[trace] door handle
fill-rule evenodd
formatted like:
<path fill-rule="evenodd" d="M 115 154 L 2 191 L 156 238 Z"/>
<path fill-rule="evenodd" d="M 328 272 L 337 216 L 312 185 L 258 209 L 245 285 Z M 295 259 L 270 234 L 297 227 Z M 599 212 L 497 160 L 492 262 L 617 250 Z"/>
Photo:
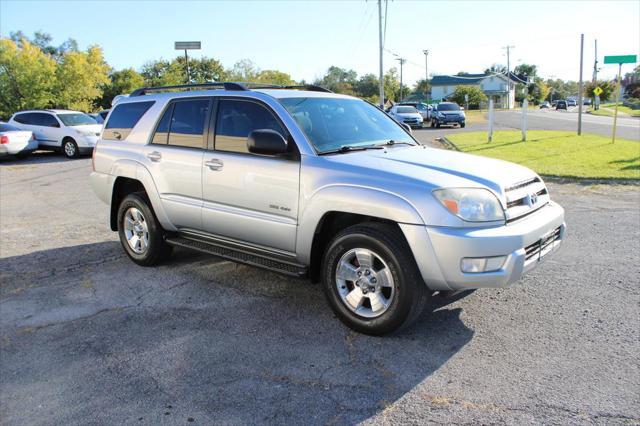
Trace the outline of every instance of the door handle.
<path fill-rule="evenodd" d="M 206 160 L 205 165 L 211 170 L 218 171 L 222 169 L 223 167 L 223 162 L 217 159 L 212 159 L 207 161 Z"/>
<path fill-rule="evenodd" d="M 157 162 L 161 160 L 162 156 L 160 152 L 154 151 L 152 152 L 147 154 L 147 157 L 153 162 Z"/>

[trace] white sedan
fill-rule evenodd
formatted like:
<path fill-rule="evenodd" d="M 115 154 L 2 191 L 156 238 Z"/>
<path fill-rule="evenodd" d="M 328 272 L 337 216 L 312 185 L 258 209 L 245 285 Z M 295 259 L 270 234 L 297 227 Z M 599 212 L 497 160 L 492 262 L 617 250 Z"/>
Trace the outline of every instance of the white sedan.
<path fill-rule="evenodd" d="M 0 157 L 12 155 L 19 157 L 26 157 L 38 148 L 38 142 L 35 140 L 31 131 L 22 130 L 12 125 L 5 123 L 0 123 Z"/>
<path fill-rule="evenodd" d="M 423 117 L 415 107 L 406 105 L 394 105 L 389 111 L 389 115 L 393 118 L 400 123 L 403 123 L 413 128 L 421 128 L 423 124 Z"/>

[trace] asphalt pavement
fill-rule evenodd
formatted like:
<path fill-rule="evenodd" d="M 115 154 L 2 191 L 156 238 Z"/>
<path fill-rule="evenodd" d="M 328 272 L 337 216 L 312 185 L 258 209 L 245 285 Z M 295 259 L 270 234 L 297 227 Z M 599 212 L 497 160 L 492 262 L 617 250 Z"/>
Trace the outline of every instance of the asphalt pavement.
<path fill-rule="evenodd" d="M 186 251 L 177 251 L 169 263 L 152 269 L 136 266 L 124 254 L 115 235 L 108 229 L 108 208 L 93 195 L 89 186 L 90 159 L 70 161 L 54 155 L 38 155 L 24 162 L 0 162 L 0 423 L 9 425 L 88 424 L 383 424 L 467 423 L 472 424 L 640 424 L 640 193 L 637 186 L 590 186 L 550 183 L 551 196 L 567 209 L 568 236 L 561 251 L 515 285 L 505 289 L 481 290 L 449 299 L 436 296 L 416 325 L 401 333 L 381 338 L 360 335 L 343 326 L 332 314 L 317 285 Z"/>

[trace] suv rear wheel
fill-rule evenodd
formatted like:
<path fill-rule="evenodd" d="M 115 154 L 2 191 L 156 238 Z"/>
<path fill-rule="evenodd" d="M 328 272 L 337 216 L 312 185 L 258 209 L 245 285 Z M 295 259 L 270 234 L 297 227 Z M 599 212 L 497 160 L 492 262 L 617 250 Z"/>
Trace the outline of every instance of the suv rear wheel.
<path fill-rule="evenodd" d="M 382 335 L 408 325 L 416 319 L 424 308 L 429 293 L 421 277 L 411 251 L 406 242 L 397 229 L 390 225 L 371 222 L 350 227 L 339 233 L 329 245 L 324 255 L 322 269 L 322 282 L 325 295 L 331 307 L 340 320 L 348 326 L 360 332 L 373 335 Z"/>
<path fill-rule="evenodd" d="M 154 215 L 147 199 L 140 193 L 126 195 L 120 204 L 118 212 L 118 231 L 121 243 L 127 254 L 134 262 L 142 266 L 152 266 L 166 259 L 171 253 L 172 247 L 164 241 L 164 232 Z"/>

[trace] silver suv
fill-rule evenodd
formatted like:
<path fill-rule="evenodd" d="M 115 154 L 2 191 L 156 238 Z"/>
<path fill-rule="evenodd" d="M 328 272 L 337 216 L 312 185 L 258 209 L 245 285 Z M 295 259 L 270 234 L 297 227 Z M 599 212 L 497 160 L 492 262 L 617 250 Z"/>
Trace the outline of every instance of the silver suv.
<path fill-rule="evenodd" d="M 92 187 L 98 196 L 111 207 L 111 229 L 118 232 L 124 250 L 135 263 L 149 267 L 169 257 L 173 246 L 187 247 L 234 261 L 320 282 L 330 306 L 341 320 L 354 329 L 367 334 L 385 334 L 409 323 L 419 315 L 428 297 L 436 291 L 452 291 L 505 286 L 516 281 L 559 247 L 565 235 L 564 210 L 551 200 L 543 180 L 528 168 L 506 162 L 420 146 L 407 130 L 376 107 L 357 98 L 332 93 L 318 86 L 287 87 L 226 83 L 139 89 L 116 104 L 109 114 L 93 157 Z"/>

